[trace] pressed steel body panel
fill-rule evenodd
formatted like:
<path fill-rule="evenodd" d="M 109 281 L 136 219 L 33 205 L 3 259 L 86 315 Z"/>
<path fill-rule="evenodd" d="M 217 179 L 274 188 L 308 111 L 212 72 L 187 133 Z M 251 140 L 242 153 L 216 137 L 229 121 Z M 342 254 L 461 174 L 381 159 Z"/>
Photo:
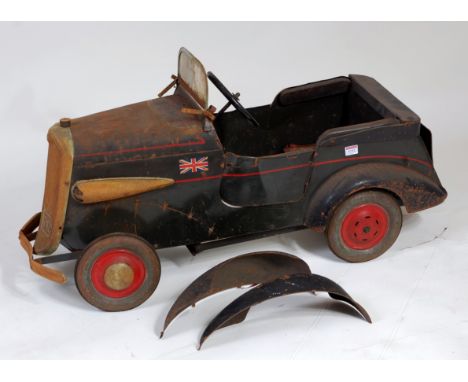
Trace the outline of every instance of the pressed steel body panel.
<path fill-rule="evenodd" d="M 158 177 L 174 179 L 174 184 L 170 187 L 149 192 L 123 199 L 84 206 L 74 200 L 70 200 L 64 237 L 65 244 L 74 249 L 80 248 L 94 238 L 110 232 L 131 232 L 144 237 L 154 244 L 171 245 L 196 237 L 209 237 L 206 216 L 210 200 L 217 195 L 215 183 L 219 184 L 224 165 L 222 148 L 213 129 L 204 132 L 202 117 L 181 113 L 180 107 L 198 107 L 188 94 L 180 88 L 175 95 L 145 102 L 83 118 L 73 120 L 71 129 L 75 145 L 75 164 L 71 183 L 85 179 L 127 177 Z M 179 174 L 179 160 L 207 156 L 209 161 L 209 168 L 207 172 L 183 175 Z"/>
<path fill-rule="evenodd" d="M 239 156 L 229 152 L 226 157 L 226 168 L 221 187 L 221 196 L 227 203 L 237 206 L 257 206 L 296 202 L 303 198 L 312 168 L 311 165 L 313 153 L 306 149 L 292 152 L 261 157 Z"/>
<path fill-rule="evenodd" d="M 430 131 L 420 124 L 419 118 L 373 79 L 363 76 L 349 76 L 293 87 L 280 92 L 271 105 L 247 109 L 260 123 L 260 127 L 254 126 L 236 111 L 219 114 L 214 122 L 200 114 L 183 112 L 186 110 L 203 110 L 206 106 L 204 84 L 197 93 L 180 78 L 174 95 L 138 103 L 69 121 L 74 148 L 74 159 L 70 185 L 80 181 L 113 178 L 164 178 L 173 180 L 170 186 L 119 199 L 86 204 L 69 197 L 61 243 L 71 250 L 80 250 L 97 237 L 114 232 L 127 232 L 139 235 L 158 247 L 243 240 L 249 237 L 272 234 L 278 231 L 311 227 L 317 230 L 323 230 L 331 213 L 338 203 L 351 193 L 367 188 L 378 188 L 394 193 L 410 212 L 433 206 L 443 201 L 446 195 L 432 166 L 432 145 Z M 356 145 L 356 152 L 348 156 L 346 149 Z M 201 84 L 195 72 L 193 82 Z"/>

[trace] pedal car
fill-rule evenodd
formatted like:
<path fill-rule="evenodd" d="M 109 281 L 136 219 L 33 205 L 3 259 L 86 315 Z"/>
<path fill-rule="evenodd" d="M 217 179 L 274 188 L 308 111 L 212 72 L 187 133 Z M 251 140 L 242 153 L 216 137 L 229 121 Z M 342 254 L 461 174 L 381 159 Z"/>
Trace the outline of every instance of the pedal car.
<path fill-rule="evenodd" d="M 49 151 L 42 211 L 31 218 L 20 231 L 20 240 L 29 257 L 31 268 L 40 275 L 60 283 L 67 281 L 63 273 L 46 265 L 58 261 L 77 260 L 75 279 L 79 291 L 88 302 L 105 310 L 126 310 L 141 304 L 154 292 L 160 278 L 160 265 L 156 249 L 184 245 L 194 253 L 203 249 L 294 230 L 309 229 L 326 234 L 331 250 L 342 259 L 353 262 L 369 261 L 388 250 L 399 234 L 402 221 L 401 206 L 411 213 L 439 205 L 448 195 L 439 180 L 433 165 L 431 131 L 420 122 L 420 118 L 375 80 L 367 76 L 353 75 L 314 82 L 281 90 L 270 105 L 246 108 L 239 102 L 239 95 L 231 92 L 188 51 L 182 47 L 179 54 L 178 73 L 158 98 L 79 118 L 64 118 L 50 128 L 48 135 Z M 208 102 L 208 79 L 228 101 L 218 112 Z M 70 253 L 48 256 L 55 252 L 61 243 Z M 174 87 L 174 94 L 165 96 Z M 235 110 L 226 111 L 232 105 Z"/>

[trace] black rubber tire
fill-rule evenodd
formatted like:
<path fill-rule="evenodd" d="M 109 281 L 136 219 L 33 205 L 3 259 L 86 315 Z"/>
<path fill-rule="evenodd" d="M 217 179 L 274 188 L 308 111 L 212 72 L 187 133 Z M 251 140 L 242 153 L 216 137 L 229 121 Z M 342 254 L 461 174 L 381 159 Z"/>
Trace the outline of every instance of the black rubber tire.
<path fill-rule="evenodd" d="M 349 197 L 336 208 L 329 222 L 326 232 L 329 247 L 336 256 L 346 261 L 355 263 L 358 262 L 365 262 L 377 258 L 389 249 L 395 242 L 401 230 L 402 222 L 402 215 L 400 206 L 397 200 L 391 195 L 385 192 L 377 191 L 362 191 Z M 351 248 L 344 243 L 341 232 L 342 223 L 347 214 L 353 209 L 361 205 L 369 203 L 376 204 L 383 208 L 387 214 L 388 222 L 388 228 L 385 235 L 380 242 L 373 247 L 368 249 L 359 250 Z"/>
<path fill-rule="evenodd" d="M 161 271 L 160 262 L 154 247 L 142 238 L 136 235 L 124 233 L 113 233 L 98 238 L 89 244 L 76 264 L 75 269 L 75 284 L 82 297 L 90 304 L 102 310 L 113 312 L 129 310 L 138 306 L 148 299 L 153 293 L 159 283 Z M 116 298 L 107 296 L 99 292 L 93 284 L 91 277 L 91 271 L 94 264 L 101 255 L 113 249 L 124 249 L 129 251 L 138 257 L 144 265 L 145 270 L 142 284 L 129 296 Z"/>

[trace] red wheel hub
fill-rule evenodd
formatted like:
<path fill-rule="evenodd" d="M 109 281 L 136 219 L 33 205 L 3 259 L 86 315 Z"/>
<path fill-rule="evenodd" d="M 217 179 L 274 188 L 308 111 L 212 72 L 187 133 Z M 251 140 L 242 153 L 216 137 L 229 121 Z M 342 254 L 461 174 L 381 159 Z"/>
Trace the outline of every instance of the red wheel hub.
<path fill-rule="evenodd" d="M 356 250 L 365 250 L 373 247 L 380 243 L 387 233 L 389 220 L 388 215 L 384 208 L 377 204 L 364 204 L 354 208 L 345 215 L 341 228 L 341 236 L 345 245 Z"/>
<path fill-rule="evenodd" d="M 146 269 L 142 260 L 132 252 L 126 249 L 112 249 L 103 253 L 94 263 L 91 269 L 91 281 L 96 290 L 107 297 L 116 298 L 128 297 L 137 290 L 142 285 L 146 275 Z"/>

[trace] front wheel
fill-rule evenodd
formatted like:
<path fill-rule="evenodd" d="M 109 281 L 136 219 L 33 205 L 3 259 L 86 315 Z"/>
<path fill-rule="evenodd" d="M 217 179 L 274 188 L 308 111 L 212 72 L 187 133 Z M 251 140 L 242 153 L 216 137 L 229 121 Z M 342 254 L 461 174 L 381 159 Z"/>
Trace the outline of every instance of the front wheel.
<path fill-rule="evenodd" d="M 141 304 L 149 298 L 158 285 L 161 271 L 159 259 L 153 247 L 145 240 L 135 235 L 120 233 L 115 233 L 100 237 L 89 244 L 78 261 L 75 268 L 75 282 L 80 293 L 87 302 L 104 311 L 123 311 L 131 309 Z"/>
<path fill-rule="evenodd" d="M 349 262 L 364 262 L 377 258 L 391 247 L 400 233 L 402 222 L 402 215 L 399 203 L 388 193 L 376 191 L 363 191 L 349 197 L 337 207 L 328 225 L 326 233 L 330 249 L 339 257 Z"/>

